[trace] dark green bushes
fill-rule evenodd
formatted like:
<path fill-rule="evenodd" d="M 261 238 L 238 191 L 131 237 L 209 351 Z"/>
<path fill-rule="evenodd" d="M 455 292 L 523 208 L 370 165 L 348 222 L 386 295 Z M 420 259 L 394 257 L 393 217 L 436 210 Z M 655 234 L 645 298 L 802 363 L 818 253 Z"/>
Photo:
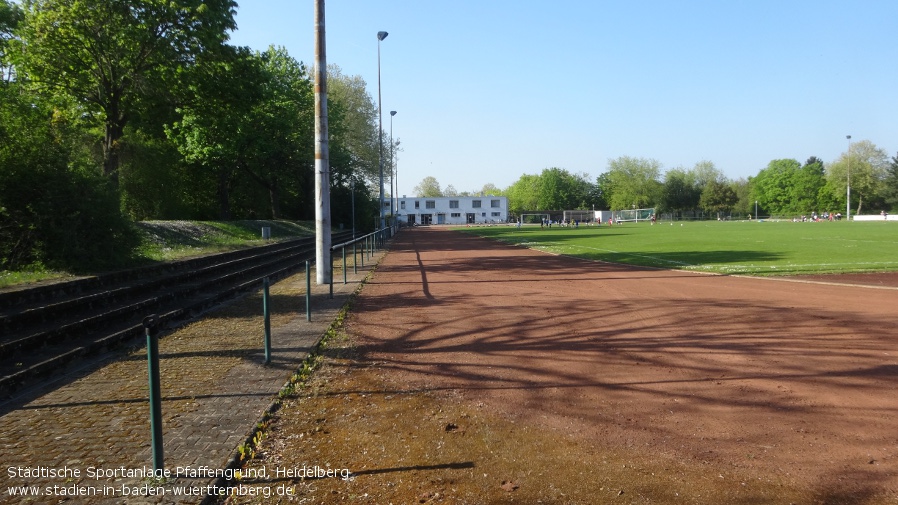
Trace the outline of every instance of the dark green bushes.
<path fill-rule="evenodd" d="M 118 196 L 103 178 L 86 167 L 90 166 L 84 155 L 73 148 L 64 121 L 55 121 L 52 112 L 35 105 L 15 84 L 0 84 L 0 270 L 43 269 L 78 271 L 112 268 L 128 260 L 139 239 L 131 225 L 120 213 Z"/>

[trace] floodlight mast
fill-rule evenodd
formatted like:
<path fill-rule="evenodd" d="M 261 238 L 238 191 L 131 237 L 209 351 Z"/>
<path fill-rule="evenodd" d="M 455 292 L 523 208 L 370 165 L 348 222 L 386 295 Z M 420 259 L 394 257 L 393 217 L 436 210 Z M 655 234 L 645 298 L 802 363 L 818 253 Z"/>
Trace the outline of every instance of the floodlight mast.
<path fill-rule="evenodd" d="M 399 190 L 394 190 L 394 173 L 395 169 L 394 164 L 394 147 L 392 127 L 392 119 L 397 113 L 397 111 L 390 111 L 390 185 L 390 203 L 391 215 L 394 223 L 396 223 L 396 214 L 399 209 L 394 209 L 394 201 L 396 201 L 396 192 Z"/>
<path fill-rule="evenodd" d="M 315 150 L 316 244 L 316 281 L 319 285 L 332 283 L 332 265 L 330 248 L 332 244 L 331 229 L 329 156 L 327 110 L 327 97 L 325 15 L 325 0 L 315 0 L 315 64 L 314 87 L 315 113 Z"/>
<path fill-rule="evenodd" d="M 850 172 L 851 150 L 851 135 L 847 135 L 846 137 L 848 141 L 848 149 L 847 172 L 846 201 L 846 220 L 850 221 Z"/>
<path fill-rule="evenodd" d="M 381 79 L 380 50 L 380 41 L 382 41 L 388 36 L 388 32 L 384 31 L 377 32 L 378 46 L 378 107 L 379 127 L 378 131 L 379 147 L 379 172 L 380 192 L 379 203 L 380 229 L 385 228 L 384 203 L 384 171 L 383 148 L 382 110 Z"/>

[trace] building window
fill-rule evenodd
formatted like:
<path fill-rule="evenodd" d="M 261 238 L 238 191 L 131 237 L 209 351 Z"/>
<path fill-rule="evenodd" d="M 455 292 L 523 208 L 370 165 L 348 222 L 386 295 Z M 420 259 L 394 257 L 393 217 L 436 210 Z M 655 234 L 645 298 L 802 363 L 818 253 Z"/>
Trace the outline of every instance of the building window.
<path fill-rule="evenodd" d="M 400 207 L 403 211 L 406 207 L 406 203 L 405 201 L 401 201 L 400 203 Z"/>
<path fill-rule="evenodd" d="M 501 212 L 492 212 L 491 215 L 493 217 L 501 217 Z"/>
<path fill-rule="evenodd" d="M 450 214 L 452 218 L 459 218 L 461 217 L 461 213 L 452 213 Z"/>
<path fill-rule="evenodd" d="M 457 200 L 450 200 L 449 203 L 449 208 L 451 209 L 455 209 L 459 208 L 459 201 Z"/>
<path fill-rule="evenodd" d="M 475 208 L 481 208 L 481 200 L 473 200 L 472 203 L 472 207 Z"/>
<path fill-rule="evenodd" d="M 496 199 L 495 200 L 491 200 L 491 207 L 494 208 L 500 208 L 500 200 Z"/>
<path fill-rule="evenodd" d="M 420 201 L 415 201 L 415 209 L 420 209 Z"/>
<path fill-rule="evenodd" d="M 426 204 L 426 209 L 435 209 L 435 201 L 433 200 L 429 200 L 425 202 Z"/>

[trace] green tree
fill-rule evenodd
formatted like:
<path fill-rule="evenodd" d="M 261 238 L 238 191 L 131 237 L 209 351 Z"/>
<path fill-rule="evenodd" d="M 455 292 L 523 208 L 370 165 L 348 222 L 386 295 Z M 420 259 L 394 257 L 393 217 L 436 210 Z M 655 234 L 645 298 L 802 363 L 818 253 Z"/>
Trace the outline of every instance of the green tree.
<path fill-rule="evenodd" d="M 703 161 L 697 162 L 693 168 L 687 172 L 691 183 L 696 187 L 699 194 L 702 193 L 706 185 L 712 182 L 724 183 L 726 179 L 723 173 L 715 166 L 713 162 L 704 159 Z"/>
<path fill-rule="evenodd" d="M 207 192 L 202 184 L 190 187 L 190 172 L 183 169 L 182 157 L 177 148 L 162 132 L 155 132 L 142 128 L 127 133 L 129 140 L 124 146 L 121 152 L 121 172 L 123 176 L 120 180 L 121 210 L 133 220 L 160 219 L 164 220 L 187 219 L 197 217 L 193 202 Z"/>
<path fill-rule="evenodd" d="M 628 209 L 634 206 L 638 208 L 646 208 L 657 204 L 661 201 L 662 185 L 659 181 L 661 165 L 658 161 L 652 159 L 634 158 L 625 156 L 609 161 L 608 177 L 612 192 L 608 202 L 612 210 Z"/>
<path fill-rule="evenodd" d="M 218 218 L 228 219 L 235 215 L 243 217 L 264 216 L 276 219 L 282 218 L 282 199 L 289 196 L 293 218 L 308 218 L 313 195 L 312 168 L 314 157 L 312 150 L 314 104 L 311 84 L 306 69 L 281 49 L 270 48 L 267 52 L 254 54 L 245 48 L 234 48 L 230 57 L 210 60 L 201 59 L 194 68 L 202 75 L 194 79 L 196 95 L 189 105 L 181 109 L 182 119 L 171 126 L 169 133 L 188 163 L 214 181 L 217 190 Z M 341 186 L 350 176 L 340 173 L 347 168 L 337 164 L 332 171 Z"/>
<path fill-rule="evenodd" d="M 499 196 L 503 195 L 503 191 L 494 184 L 490 183 L 485 183 L 480 192 L 481 194 L 486 196 L 490 195 L 495 196 Z"/>
<path fill-rule="evenodd" d="M 139 106 L 142 95 L 153 86 L 172 86 L 181 68 L 190 65 L 201 53 L 214 50 L 227 39 L 227 31 L 236 28 L 233 17 L 237 4 L 231 0 L 81 0 L 24 0 L 25 21 L 21 33 L 24 46 L 23 69 L 28 79 L 42 90 L 58 97 L 60 101 L 76 103 L 80 113 L 102 128 L 103 173 L 115 184 L 118 179 L 120 144 L 127 124 Z"/>
<path fill-rule="evenodd" d="M 590 177 L 588 173 L 582 172 L 569 174 L 569 183 L 571 186 L 571 194 L 572 198 L 569 202 L 571 206 L 567 209 L 572 210 L 578 209 L 581 210 L 593 209 L 596 203 L 595 197 L 597 191 L 595 185 L 590 181 Z"/>
<path fill-rule="evenodd" d="M 564 173 L 559 168 L 543 169 L 539 177 L 537 204 L 539 208 L 561 210 L 568 208 L 567 203 L 571 196 L 569 192 L 570 187 Z"/>
<path fill-rule="evenodd" d="M 756 220 L 757 217 L 753 199 L 751 197 L 751 188 L 748 180 L 744 178 L 740 178 L 729 183 L 737 197 L 737 202 L 733 208 L 733 212 L 743 215 L 747 215 L 751 214 Z"/>
<path fill-rule="evenodd" d="M 702 194 L 700 189 L 694 182 L 694 176 L 681 169 L 673 169 L 666 172 L 659 203 L 663 210 L 673 212 L 689 210 L 697 208 Z"/>
<path fill-rule="evenodd" d="M 268 215 L 274 219 L 283 219 L 282 202 L 286 199 L 294 219 L 313 216 L 315 211 L 310 205 L 314 200 L 314 143 L 308 140 L 314 138 L 314 96 L 313 85 L 303 64 L 293 59 L 283 48 L 272 48 L 256 56 L 262 65 L 262 80 L 259 84 L 262 94 L 260 102 L 251 108 L 240 131 L 242 141 L 239 145 L 237 167 L 261 188 L 267 197 Z M 336 164 L 331 167 L 331 185 L 343 185 L 351 178 L 352 168 Z M 310 213 L 300 212 L 304 208 Z"/>
<path fill-rule="evenodd" d="M 563 169 L 557 168 L 543 169 L 539 177 L 537 203 L 538 207 L 542 209 L 559 210 L 565 210 L 580 209 L 585 207 L 588 192 L 587 181 L 581 176 L 574 175 Z"/>
<path fill-rule="evenodd" d="M 331 200 L 332 218 L 334 223 L 348 223 L 352 220 L 351 209 L 355 209 L 356 215 L 354 220 L 358 228 L 366 229 L 373 224 L 369 220 L 360 217 L 379 214 L 379 159 L 377 129 L 377 106 L 367 91 L 365 82 L 361 77 L 345 75 L 338 65 L 330 64 L 328 68 L 328 116 L 330 163 L 332 177 Z M 401 152 L 398 139 L 394 139 L 394 164 L 396 154 Z"/>
<path fill-rule="evenodd" d="M 883 194 L 885 202 L 890 206 L 890 212 L 898 212 L 898 154 L 891 159 L 884 182 Z"/>
<path fill-rule="evenodd" d="M 509 200 L 509 210 L 514 213 L 541 210 L 567 210 L 591 208 L 593 204 L 592 199 L 595 195 L 595 186 L 590 183 L 586 174 L 572 174 L 566 170 L 559 168 L 544 169 L 539 175 L 524 175 L 504 192 Z"/>
<path fill-rule="evenodd" d="M 838 159 L 828 165 L 826 171 L 827 187 L 833 197 L 839 200 L 843 208 L 846 204 L 847 193 L 846 188 L 850 174 L 851 203 L 857 205 L 854 214 L 860 214 L 863 208 L 864 202 L 881 194 L 889 167 L 888 156 L 885 151 L 877 147 L 867 139 L 852 143 L 850 152 L 843 153 Z"/>
<path fill-rule="evenodd" d="M 441 197 L 443 194 L 441 187 L 437 179 L 431 176 L 426 176 L 419 184 L 414 187 L 413 191 L 417 197 Z"/>
<path fill-rule="evenodd" d="M 610 210 L 609 200 L 612 194 L 612 185 L 607 173 L 602 173 L 596 178 L 596 182 L 593 186 L 593 199 L 595 203 L 596 209 L 603 210 Z"/>
<path fill-rule="evenodd" d="M 237 160 L 242 142 L 241 132 L 246 133 L 244 129 L 252 109 L 262 101 L 263 94 L 259 84 L 263 79 L 263 70 L 260 61 L 246 48 L 232 48 L 231 54 L 223 57 L 203 55 L 192 68 L 193 97 L 189 104 L 179 109 L 182 118 L 167 129 L 169 137 L 178 147 L 191 171 L 195 172 L 200 187 L 215 188 L 217 210 L 215 217 L 225 220 L 232 219 L 233 202 L 232 193 L 235 187 L 239 188 Z"/>
<path fill-rule="evenodd" d="M 752 187 L 752 196 L 766 212 L 772 215 L 787 215 L 794 214 L 792 183 L 794 174 L 801 168 L 800 163 L 793 159 L 771 160 L 767 168 L 760 171 L 757 176 L 749 179 Z"/>
<path fill-rule="evenodd" d="M 757 200 L 762 209 L 769 214 L 783 216 L 808 214 L 827 211 L 830 204 L 827 194 L 824 165 L 818 158 L 811 156 L 803 167 L 794 159 L 774 160 L 755 177 L 750 179 L 752 189 L 749 200 Z"/>
<path fill-rule="evenodd" d="M 11 3 L 7 0 L 0 0 L 0 81 L 10 82 L 13 78 L 13 66 L 10 53 L 11 42 L 14 38 L 14 33 L 24 17 L 21 8 L 16 4 Z"/>
<path fill-rule="evenodd" d="M 114 267 L 126 260 L 137 243 L 135 232 L 119 212 L 116 194 L 104 179 L 99 179 L 78 147 L 79 131 L 73 131 L 68 123 L 56 116 L 18 82 L 0 82 L 0 270 L 37 269 L 47 268 L 80 271 Z"/>
<path fill-rule="evenodd" d="M 328 69 L 328 95 L 329 119 L 334 113 L 334 122 L 340 124 L 332 126 L 329 122 L 332 163 L 335 150 L 345 153 L 345 166 L 348 172 L 356 175 L 363 179 L 379 194 L 379 165 L 377 111 L 377 105 L 367 91 L 366 82 L 359 76 L 349 76 L 344 74 L 338 65 L 329 64 Z M 389 140 L 384 149 L 388 154 Z"/>
<path fill-rule="evenodd" d="M 700 199 L 700 204 L 701 208 L 710 213 L 716 213 L 718 218 L 728 213 L 738 201 L 738 197 L 736 193 L 728 183 L 712 180 L 707 183 L 702 191 Z"/>
<path fill-rule="evenodd" d="M 797 214 L 809 214 L 816 211 L 823 211 L 827 209 L 821 208 L 820 193 L 826 183 L 824 165 L 818 158 L 812 156 L 806 162 L 804 166 L 794 172 L 791 179 L 791 200 L 790 211 Z"/>
<path fill-rule="evenodd" d="M 508 198 L 509 211 L 514 214 L 519 214 L 527 211 L 550 210 L 550 209 L 539 207 L 539 194 L 538 190 L 540 180 L 539 176 L 530 174 L 524 174 L 504 192 Z"/>

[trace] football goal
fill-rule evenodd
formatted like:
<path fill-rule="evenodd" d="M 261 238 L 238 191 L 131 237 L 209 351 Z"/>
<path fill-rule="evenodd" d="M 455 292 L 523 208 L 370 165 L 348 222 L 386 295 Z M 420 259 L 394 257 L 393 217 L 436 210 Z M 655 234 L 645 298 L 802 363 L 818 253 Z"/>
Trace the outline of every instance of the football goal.
<path fill-rule="evenodd" d="M 591 222 L 595 220 L 595 215 L 594 211 L 586 210 L 567 210 L 563 211 L 563 220 L 568 223 L 572 223 L 576 221 L 585 224 Z"/>
<path fill-rule="evenodd" d="M 543 221 L 549 221 L 549 214 L 533 213 L 526 213 L 520 215 L 520 222 L 523 224 L 538 224 Z"/>
<path fill-rule="evenodd" d="M 645 208 L 643 209 L 627 209 L 615 211 L 616 221 L 621 222 L 630 222 L 649 221 L 655 212 L 655 208 Z"/>

